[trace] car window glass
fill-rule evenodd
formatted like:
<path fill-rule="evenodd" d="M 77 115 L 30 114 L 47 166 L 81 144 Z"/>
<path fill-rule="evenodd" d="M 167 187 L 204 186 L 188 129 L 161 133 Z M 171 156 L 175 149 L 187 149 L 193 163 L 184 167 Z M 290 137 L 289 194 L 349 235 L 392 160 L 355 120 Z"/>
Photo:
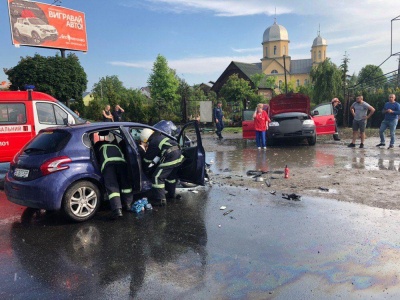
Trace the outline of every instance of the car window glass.
<path fill-rule="evenodd" d="M 68 124 L 68 114 L 66 112 L 56 105 L 53 105 L 55 113 L 56 119 L 57 124 L 60 125 L 64 125 Z"/>
<path fill-rule="evenodd" d="M 197 139 L 196 131 L 194 125 L 195 124 L 190 124 L 189 126 L 185 128 L 180 137 L 178 142 L 181 147 L 181 148 L 196 147 L 198 142 Z"/>
<path fill-rule="evenodd" d="M 243 121 L 246 121 L 253 120 L 253 116 L 254 112 L 253 110 L 247 110 L 243 111 Z"/>
<path fill-rule="evenodd" d="M 36 103 L 37 115 L 38 115 L 39 123 L 44 124 L 52 125 L 56 125 L 57 124 L 56 119 L 54 114 L 53 105 L 50 103 L 38 102 L 40 103 Z"/>
<path fill-rule="evenodd" d="M 68 142 L 71 136 L 68 132 L 64 131 L 60 131 L 56 130 L 57 131 L 48 131 L 42 132 L 34 139 L 24 148 L 24 152 L 30 154 L 35 154 L 52 153 L 57 152 L 63 149 Z"/>
<path fill-rule="evenodd" d="M 319 114 L 319 116 L 323 116 L 330 115 L 332 114 L 331 105 L 332 104 L 326 104 L 318 106 L 314 109 L 314 111 L 317 110 Z"/>
<path fill-rule="evenodd" d="M 22 124 L 26 123 L 26 111 L 25 104 L 21 103 L 13 104 L 9 104 L 5 103 L 7 104 L 0 104 L 0 123 L 1 125 L 12 124 Z"/>

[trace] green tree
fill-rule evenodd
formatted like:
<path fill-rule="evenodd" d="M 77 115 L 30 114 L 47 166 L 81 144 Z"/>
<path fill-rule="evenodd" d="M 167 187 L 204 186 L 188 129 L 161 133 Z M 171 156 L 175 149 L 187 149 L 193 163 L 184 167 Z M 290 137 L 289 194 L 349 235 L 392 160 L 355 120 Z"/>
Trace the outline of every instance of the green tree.
<path fill-rule="evenodd" d="M 311 70 L 310 75 L 314 88 L 313 99 L 312 97 L 313 102 L 317 104 L 330 100 L 340 94 L 342 87 L 342 73 L 340 69 L 333 63 L 332 63 L 329 58 L 323 62 L 319 64 Z"/>
<path fill-rule="evenodd" d="M 21 59 L 15 67 L 8 69 L 3 69 L 8 78 L 11 83 L 11 90 L 23 89 L 27 85 L 35 85 L 35 90 L 47 93 L 69 105 L 69 99 L 75 99 L 77 108 L 83 108 L 82 93 L 87 89 L 87 76 L 76 55 L 72 53 L 65 58 L 60 57 L 59 55 L 46 57 L 36 54 L 32 57 L 28 56 Z"/>
<path fill-rule="evenodd" d="M 385 85 L 387 81 L 386 77 L 385 77 L 381 68 L 377 66 L 373 65 L 367 65 L 361 69 L 358 75 L 358 84 L 362 86 L 361 87 L 362 89 L 371 88 L 376 89 L 383 88 Z"/>
<path fill-rule="evenodd" d="M 100 103 L 104 106 L 108 104 L 113 108 L 115 105 L 119 104 L 123 107 L 127 106 L 127 101 L 125 97 L 127 90 L 123 85 L 123 84 L 116 75 L 111 75 L 113 76 L 108 76 L 100 78 L 99 82 L 95 83 L 92 90 L 93 95 L 94 99 L 98 99 Z"/>
<path fill-rule="evenodd" d="M 348 65 L 350 60 L 347 55 L 347 53 L 346 52 L 342 60 L 342 64 L 340 65 L 340 69 L 342 72 L 342 81 L 343 95 L 342 99 L 344 99 L 345 98 L 346 88 L 348 85 L 348 74 L 347 76 L 348 70 Z"/>
<path fill-rule="evenodd" d="M 156 59 L 153 65 L 152 71 L 147 82 L 149 86 L 151 92 L 151 96 L 155 103 L 156 108 L 160 116 L 162 110 L 164 117 L 172 118 L 174 114 L 179 115 L 180 106 L 179 101 L 178 91 L 179 85 L 179 81 L 175 71 L 169 67 L 166 58 L 159 54 Z"/>
<path fill-rule="evenodd" d="M 220 96 L 224 98 L 227 102 L 239 102 L 241 109 L 245 108 L 248 101 L 250 97 L 254 95 L 254 91 L 248 81 L 239 77 L 238 74 L 234 74 L 229 77 L 227 81 L 223 86 L 220 91 Z"/>

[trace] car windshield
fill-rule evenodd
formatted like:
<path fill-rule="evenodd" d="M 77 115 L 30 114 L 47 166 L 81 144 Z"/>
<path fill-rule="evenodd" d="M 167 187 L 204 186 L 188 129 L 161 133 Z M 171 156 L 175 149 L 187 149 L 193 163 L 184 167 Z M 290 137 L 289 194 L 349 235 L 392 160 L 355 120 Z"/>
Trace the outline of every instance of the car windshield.
<path fill-rule="evenodd" d="M 24 149 L 24 153 L 29 154 L 34 154 L 53 153 L 59 151 L 65 147 L 71 137 L 70 133 L 65 131 L 57 130 L 52 131 L 46 131 L 42 132 L 27 145 Z"/>
<path fill-rule="evenodd" d="M 68 113 L 72 115 L 75 120 L 75 124 L 81 124 L 86 123 L 86 120 L 80 117 L 73 111 L 68 107 L 60 101 L 57 101 L 57 103 L 65 109 Z"/>
<path fill-rule="evenodd" d="M 44 21 L 38 18 L 30 18 L 29 20 L 31 24 L 36 25 L 47 25 Z"/>

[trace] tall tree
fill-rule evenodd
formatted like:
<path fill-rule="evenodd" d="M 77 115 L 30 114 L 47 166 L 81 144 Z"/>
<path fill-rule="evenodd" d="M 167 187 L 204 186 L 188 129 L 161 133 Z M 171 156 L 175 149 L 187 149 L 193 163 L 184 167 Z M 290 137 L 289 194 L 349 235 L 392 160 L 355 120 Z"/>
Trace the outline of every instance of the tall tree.
<path fill-rule="evenodd" d="M 373 65 L 367 65 L 361 69 L 358 75 L 358 84 L 361 85 L 362 89 L 371 88 L 380 89 L 378 88 L 383 88 L 387 80 L 383 73 L 382 69 L 380 67 Z"/>
<path fill-rule="evenodd" d="M 343 99 L 345 98 L 346 88 L 348 85 L 348 79 L 347 75 L 348 71 L 348 65 L 350 60 L 348 57 L 347 53 L 345 52 L 344 56 L 342 60 L 342 64 L 340 66 L 341 71 L 342 71 L 343 95 Z"/>
<path fill-rule="evenodd" d="M 227 101 L 232 102 L 240 101 L 240 108 L 242 109 L 246 107 L 246 103 L 250 100 L 249 98 L 254 95 L 254 91 L 248 81 L 239 77 L 238 74 L 234 74 L 229 77 L 227 81 L 223 86 L 220 91 L 220 95 Z"/>
<path fill-rule="evenodd" d="M 317 104 L 330 100 L 335 97 L 339 95 L 342 89 L 342 73 L 340 69 L 333 63 L 332 63 L 328 57 L 325 61 L 319 64 L 311 70 L 310 75 L 314 88 L 313 102 Z"/>
<path fill-rule="evenodd" d="M 174 70 L 168 67 L 168 63 L 165 57 L 159 54 L 156 59 L 153 66 L 152 71 L 147 82 L 149 86 L 151 93 L 151 98 L 157 102 L 156 107 L 159 112 L 159 116 L 161 117 L 161 111 L 163 111 L 163 115 L 169 115 L 179 113 L 179 107 L 180 109 L 178 91 L 179 85 L 179 81 Z"/>
<path fill-rule="evenodd" d="M 23 89 L 25 85 L 35 85 L 35 90 L 47 93 L 68 104 L 70 99 L 74 99 L 83 105 L 82 94 L 87 89 L 87 76 L 76 55 L 70 52 L 65 59 L 58 55 L 46 57 L 36 54 L 32 57 L 28 56 L 21 59 L 15 67 L 8 69 L 3 69 L 8 78 L 11 83 L 11 90 Z"/>
<path fill-rule="evenodd" d="M 127 102 L 125 96 L 127 89 L 123 85 L 123 84 L 119 79 L 117 75 L 102 77 L 98 82 L 94 84 L 92 91 L 94 98 L 99 100 L 103 106 L 107 104 L 111 105 L 113 108 L 116 104 L 120 104 L 123 107 L 127 105 Z"/>

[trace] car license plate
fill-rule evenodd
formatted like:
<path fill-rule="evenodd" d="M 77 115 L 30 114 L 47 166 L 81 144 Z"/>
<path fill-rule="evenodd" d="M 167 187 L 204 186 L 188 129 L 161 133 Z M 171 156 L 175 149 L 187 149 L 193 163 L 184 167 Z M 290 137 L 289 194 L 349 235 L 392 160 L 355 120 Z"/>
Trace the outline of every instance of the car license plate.
<path fill-rule="evenodd" d="M 14 172 L 14 176 L 17 177 L 23 178 L 27 178 L 29 174 L 29 170 L 16 168 Z"/>

